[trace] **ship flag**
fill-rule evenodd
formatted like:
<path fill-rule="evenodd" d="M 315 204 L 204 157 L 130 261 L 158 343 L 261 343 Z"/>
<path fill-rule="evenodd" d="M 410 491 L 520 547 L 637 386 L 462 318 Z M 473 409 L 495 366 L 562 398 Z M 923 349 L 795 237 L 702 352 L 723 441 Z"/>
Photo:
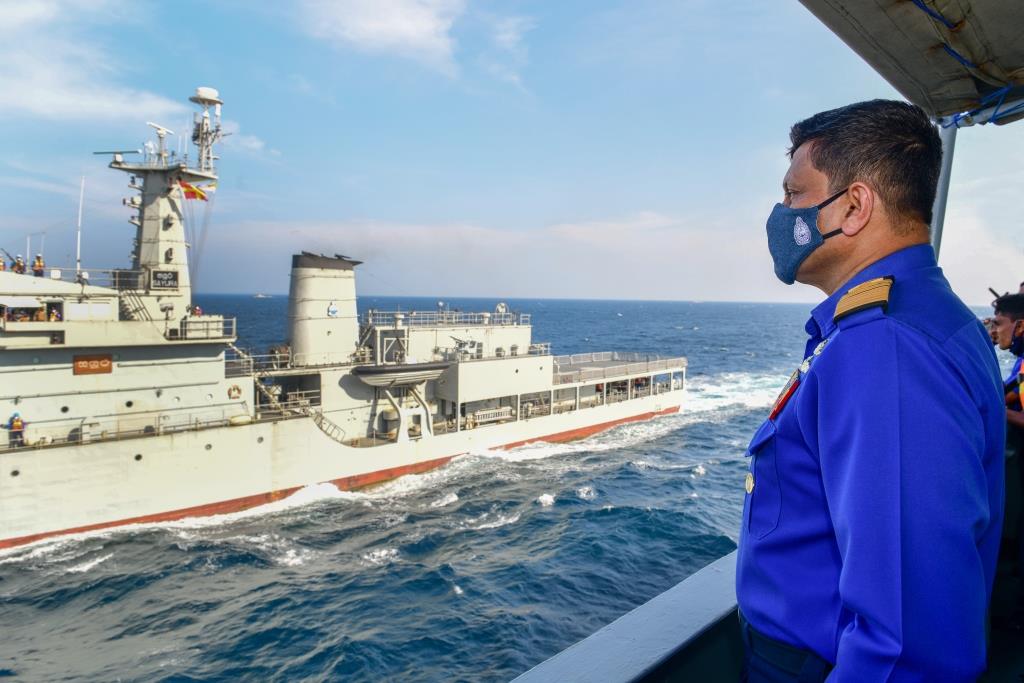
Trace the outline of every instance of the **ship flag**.
<path fill-rule="evenodd" d="M 207 188 L 201 188 L 193 185 L 182 180 L 179 180 L 179 185 L 181 188 L 186 199 L 198 199 L 204 201 L 208 201 L 207 192 Z"/>

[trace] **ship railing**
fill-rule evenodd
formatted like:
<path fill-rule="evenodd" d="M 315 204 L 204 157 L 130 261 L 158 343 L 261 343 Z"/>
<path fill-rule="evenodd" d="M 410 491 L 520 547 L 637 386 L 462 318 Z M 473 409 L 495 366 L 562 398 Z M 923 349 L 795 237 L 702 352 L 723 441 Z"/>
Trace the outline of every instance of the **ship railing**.
<path fill-rule="evenodd" d="M 300 368 L 335 367 L 341 365 L 353 365 L 369 364 L 373 362 L 371 357 L 345 352 L 336 352 L 312 354 L 291 354 L 286 352 L 262 354 L 252 354 L 240 348 L 241 354 L 229 349 L 225 358 L 225 377 L 252 376 L 282 370 L 290 370 Z"/>
<path fill-rule="evenodd" d="M 206 409 L 200 413 L 186 412 L 179 414 L 164 412 L 126 416 L 67 421 L 58 421 L 56 425 L 37 422 L 29 425 L 25 432 L 25 445 L 15 447 L 9 439 L 0 445 L 0 452 L 14 450 L 57 447 L 97 442 L 116 441 L 241 424 L 250 417 L 247 412 L 241 412 L 236 404 L 222 408 Z"/>
<path fill-rule="evenodd" d="M 140 270 L 110 269 L 83 269 L 80 274 L 75 267 L 56 267 L 47 269 L 49 279 L 65 282 L 70 282 L 122 290 L 137 290 L 144 289 L 145 281 L 145 272 Z"/>
<path fill-rule="evenodd" d="M 658 371 L 671 370 L 686 366 L 687 362 L 686 357 L 664 358 L 656 356 L 644 356 L 640 354 L 605 353 L 579 354 L 571 356 L 559 356 L 554 358 L 554 381 L 556 385 L 600 380 L 607 378 L 634 375 L 650 374 Z M 607 363 L 612 361 L 635 361 L 595 367 L 588 367 L 593 363 Z"/>
<path fill-rule="evenodd" d="M 217 316 L 200 317 L 184 318 L 176 327 L 169 327 L 165 332 L 165 337 L 170 340 L 221 339 L 236 338 L 236 319 Z"/>
<path fill-rule="evenodd" d="M 430 326 L 529 325 L 531 321 L 531 314 L 482 312 L 478 313 L 443 311 L 381 311 L 371 310 L 360 315 L 360 324 L 379 327 Z"/>
<path fill-rule="evenodd" d="M 318 408 L 321 404 L 321 390 L 297 390 L 287 392 L 283 399 L 271 404 L 260 405 L 256 420 L 263 421 L 310 414 L 313 408 Z"/>
<path fill-rule="evenodd" d="M 435 359 L 454 362 L 468 362 L 486 360 L 492 360 L 500 358 L 509 358 L 522 357 L 517 346 L 514 353 L 509 349 L 499 348 L 489 355 L 482 355 L 482 349 L 476 348 L 481 350 L 481 355 L 465 349 L 442 349 L 436 353 Z M 525 354 L 533 356 L 543 356 L 550 355 L 550 343 L 531 343 Z"/>
<path fill-rule="evenodd" d="M 251 376 L 261 371 L 269 371 L 291 368 L 291 355 L 287 353 L 252 354 L 245 352 L 241 355 L 231 350 L 227 350 L 225 361 L 225 377 Z"/>

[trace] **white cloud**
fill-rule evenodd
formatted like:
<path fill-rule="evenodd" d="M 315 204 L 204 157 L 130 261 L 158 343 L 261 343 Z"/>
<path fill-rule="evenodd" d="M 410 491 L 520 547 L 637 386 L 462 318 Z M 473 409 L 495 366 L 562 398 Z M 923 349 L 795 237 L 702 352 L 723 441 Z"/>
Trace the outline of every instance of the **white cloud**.
<path fill-rule="evenodd" d="M 307 0 L 303 4 L 303 22 L 307 31 L 315 37 L 371 54 L 391 54 L 415 60 L 447 75 L 454 75 L 457 71 L 454 55 L 454 41 L 451 34 L 453 24 L 465 10 L 465 0 Z"/>
<path fill-rule="evenodd" d="M 536 25 L 531 18 L 519 16 L 497 18 L 494 28 L 494 39 L 497 46 L 509 52 L 514 52 L 522 49 L 524 35 Z"/>
<path fill-rule="evenodd" d="M 33 3 L 6 2 L 0 5 L 0 85 L 0 116 L 33 116 L 61 120 L 104 120 L 168 118 L 187 111 L 183 105 L 151 92 L 125 86 L 119 80 L 122 69 L 99 47 L 82 38 L 80 27 L 89 17 L 87 12 L 111 19 L 102 3 L 86 3 L 73 0 L 41 0 Z"/>
<path fill-rule="evenodd" d="M 975 206 L 969 204 L 960 206 L 949 206 L 945 225 L 951 226 L 951 230 L 944 230 L 941 250 L 940 263 L 953 289 L 965 302 L 975 305 L 986 305 L 992 298 L 986 288 L 991 287 L 1000 292 L 1012 291 L 1024 277 L 1024 249 L 1008 244 L 997 236 Z"/>
<path fill-rule="evenodd" d="M 535 22 L 532 18 L 521 16 L 486 16 L 485 21 L 489 26 L 493 48 L 481 55 L 480 62 L 485 71 L 495 78 L 509 83 L 524 91 L 521 73 L 528 62 L 528 50 L 524 39 L 526 34 L 535 27 Z"/>
<path fill-rule="evenodd" d="M 379 294 L 400 294 L 643 299 L 757 300 L 813 297 L 813 293 L 786 288 L 774 280 L 765 244 L 757 237 L 722 242 L 721 227 L 712 222 L 678 218 L 648 211 L 618 218 L 506 230 L 471 224 L 414 224 L 371 221 L 310 222 L 247 222 L 220 225 L 210 239 L 205 263 L 228 259 L 248 262 L 252 274 L 207 272 L 202 277 L 207 291 L 286 291 L 288 274 L 287 254 L 303 250 L 345 254 L 366 262 L 359 270 L 361 291 Z"/>
<path fill-rule="evenodd" d="M 239 123 L 233 120 L 224 120 L 222 123 L 222 129 L 225 135 L 223 143 L 227 146 L 234 146 L 246 151 L 255 153 L 262 152 L 266 146 L 264 141 L 255 135 L 243 134 Z"/>

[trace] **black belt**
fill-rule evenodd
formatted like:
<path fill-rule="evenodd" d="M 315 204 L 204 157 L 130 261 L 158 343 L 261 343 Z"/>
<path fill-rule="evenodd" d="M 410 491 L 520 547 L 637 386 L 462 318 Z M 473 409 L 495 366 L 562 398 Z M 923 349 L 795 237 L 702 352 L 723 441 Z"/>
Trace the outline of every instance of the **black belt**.
<path fill-rule="evenodd" d="M 739 619 L 744 643 L 748 651 L 767 663 L 783 672 L 792 676 L 794 681 L 822 681 L 833 668 L 831 664 L 814 653 L 776 640 L 761 633 L 752 627 L 738 610 Z"/>

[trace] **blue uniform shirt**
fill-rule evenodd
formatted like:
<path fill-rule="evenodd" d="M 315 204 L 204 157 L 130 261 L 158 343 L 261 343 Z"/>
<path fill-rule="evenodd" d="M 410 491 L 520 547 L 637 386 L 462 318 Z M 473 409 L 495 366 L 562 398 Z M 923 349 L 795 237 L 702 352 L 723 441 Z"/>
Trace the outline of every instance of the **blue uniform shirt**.
<path fill-rule="evenodd" d="M 928 244 L 899 250 L 864 269 L 814 310 L 805 328 L 810 336 L 796 389 L 781 410 L 758 429 L 748 448 L 753 485 L 745 499 L 737 569 L 737 592 L 740 609 L 753 627 L 772 638 L 806 649 L 836 664 L 829 681 L 973 681 L 985 668 L 985 617 L 993 583 L 1002 522 L 1005 413 L 999 369 L 989 336 L 979 321 L 952 292 Z M 875 277 L 894 276 L 887 309 L 875 306 L 832 322 L 838 300 L 852 287 Z"/>

